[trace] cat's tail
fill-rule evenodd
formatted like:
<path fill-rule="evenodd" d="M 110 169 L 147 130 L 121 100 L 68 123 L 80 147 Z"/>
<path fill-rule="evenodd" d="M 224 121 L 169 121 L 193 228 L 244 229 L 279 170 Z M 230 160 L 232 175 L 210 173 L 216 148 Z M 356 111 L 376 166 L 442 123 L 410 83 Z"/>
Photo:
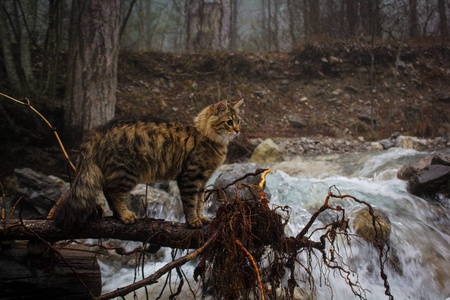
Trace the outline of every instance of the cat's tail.
<path fill-rule="evenodd" d="M 61 203 L 56 208 L 53 218 L 58 227 L 66 231 L 74 231 L 82 228 L 91 215 L 93 215 L 96 211 L 96 199 L 101 189 L 101 184 L 103 180 L 103 175 L 100 169 L 96 164 L 82 160 L 78 166 L 77 175 L 72 184 L 67 198 Z"/>

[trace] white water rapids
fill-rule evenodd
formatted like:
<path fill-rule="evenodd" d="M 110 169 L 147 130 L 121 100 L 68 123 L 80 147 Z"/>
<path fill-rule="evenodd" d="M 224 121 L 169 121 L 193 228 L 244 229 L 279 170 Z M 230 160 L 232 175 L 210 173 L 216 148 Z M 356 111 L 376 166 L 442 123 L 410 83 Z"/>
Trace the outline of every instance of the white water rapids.
<path fill-rule="evenodd" d="M 408 193 L 406 182 L 396 178 L 397 171 L 403 166 L 414 162 L 431 153 L 397 148 L 393 148 L 387 151 L 297 158 L 291 161 L 274 165 L 271 173 L 266 176 L 266 188 L 271 194 L 270 203 L 290 206 L 292 211 L 286 231 L 287 236 L 294 236 L 299 233 L 311 216 L 323 203 L 330 186 L 336 186 L 342 194 L 349 194 L 369 203 L 388 217 L 391 228 L 390 244 L 391 250 L 388 255 L 399 269 L 395 270 L 388 261 L 385 265 L 385 269 L 394 299 L 445 299 L 450 296 L 450 221 L 448 213 L 450 209 L 449 199 L 426 200 Z M 117 289 L 150 274 L 172 260 L 171 250 L 162 248 L 157 254 L 146 257 L 144 268 L 133 268 L 138 263 L 132 255 L 126 260 L 117 256 L 99 256 L 99 262 L 101 267 L 103 284 L 103 293 Z M 339 247 L 340 253 L 351 268 L 359 274 L 359 282 L 366 291 L 364 296 L 368 299 L 386 299 L 378 262 L 378 253 L 372 246 L 360 239 L 352 239 L 351 244 L 341 243 Z M 329 272 L 326 277 L 320 275 L 318 262 L 317 267 L 313 268 L 316 287 L 315 299 L 356 299 L 351 290 L 338 273 Z M 185 282 L 179 299 L 202 298 L 201 289 L 193 279 L 194 262 L 182 266 L 190 285 Z M 167 278 L 163 276 L 158 283 L 147 288 L 148 299 L 156 299 Z M 339 204 L 346 210 L 347 215 L 362 206 L 350 200 L 340 200 Z M 169 295 L 177 289 L 179 282 L 173 270 L 171 286 L 166 288 L 161 299 L 167 299 Z M 171 211 L 159 211 L 155 217 L 176 220 L 181 213 Z M 138 299 L 146 299 L 146 293 L 143 288 L 137 291 Z M 123 243 L 128 250 L 135 248 L 139 243 Z M 308 292 L 309 285 L 299 280 L 299 285 Z M 325 225 L 318 218 L 314 227 Z M 253 172 L 258 166 L 252 165 L 248 172 Z M 181 207 L 181 203 L 175 203 L 175 207 Z M 132 299 L 133 295 L 129 294 L 126 299 Z M 301 269 L 297 278 L 302 278 Z M 450 148 L 441 151 L 450 152 Z"/>

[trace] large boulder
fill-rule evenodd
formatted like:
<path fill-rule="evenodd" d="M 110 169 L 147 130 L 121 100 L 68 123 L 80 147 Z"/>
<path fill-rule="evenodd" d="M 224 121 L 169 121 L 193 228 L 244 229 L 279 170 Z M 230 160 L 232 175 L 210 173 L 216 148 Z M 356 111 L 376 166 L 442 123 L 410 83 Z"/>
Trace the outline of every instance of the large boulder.
<path fill-rule="evenodd" d="M 13 212 L 15 212 L 14 217 L 19 217 L 18 213 L 24 219 L 46 217 L 50 210 L 59 198 L 69 187 L 69 183 L 65 182 L 59 178 L 52 175 L 48 176 L 28 168 L 14 169 L 14 175 L 7 178 L 4 183 L 7 193 L 13 195 L 7 204 L 7 210 L 12 211 L 13 207 L 18 204 Z"/>
<path fill-rule="evenodd" d="M 250 175 L 241 180 L 237 183 L 238 185 L 232 183 L 248 174 L 253 173 L 261 166 L 253 163 L 249 163 L 247 164 L 232 164 L 222 165 L 219 170 L 220 172 L 214 183 L 214 187 L 220 189 L 220 190 L 212 194 L 212 200 L 210 205 L 209 203 L 207 207 L 208 214 L 215 214 L 220 202 L 231 199 L 236 198 L 237 194 L 241 198 L 252 198 L 254 197 L 259 198 L 258 188 L 261 178 L 262 173 L 257 175 Z M 266 198 L 270 199 L 270 193 L 265 189 Z"/>
<path fill-rule="evenodd" d="M 397 173 L 397 177 L 400 179 L 404 180 L 408 180 L 413 176 L 419 172 L 419 170 L 423 169 L 431 164 L 432 157 L 428 155 L 428 157 L 423 158 L 417 162 L 410 165 L 407 165 L 401 168 Z"/>
<path fill-rule="evenodd" d="M 378 239 L 383 243 L 386 243 L 389 239 L 391 231 L 390 222 L 386 215 L 379 211 L 375 211 L 375 227 L 374 224 L 374 220 L 367 207 L 364 207 L 350 214 L 350 217 L 352 221 L 351 224 L 356 234 L 369 241 L 372 242 Z"/>
<path fill-rule="evenodd" d="M 433 195 L 437 193 L 441 193 L 448 197 L 450 194 L 450 153 L 440 153 L 432 156 L 428 156 L 413 164 L 404 167 L 398 171 L 397 176 L 399 179 L 408 180 L 408 190 L 413 194 L 421 196 L 424 195 Z"/>
<path fill-rule="evenodd" d="M 437 193 L 441 193 L 445 195 L 450 195 L 450 166 L 443 165 L 437 164 L 432 164 L 419 171 L 413 176 L 409 180 L 409 190 L 412 194 L 419 195 L 431 195 Z"/>
<path fill-rule="evenodd" d="M 425 140 L 410 136 L 403 136 L 401 135 L 396 138 L 395 143 L 396 147 L 400 147 L 402 148 L 419 150 L 427 146 L 427 142 Z"/>
<path fill-rule="evenodd" d="M 282 155 L 281 150 L 279 147 L 272 139 L 268 138 L 258 145 L 254 151 L 249 161 L 249 162 L 260 163 L 267 163 L 282 160 Z"/>

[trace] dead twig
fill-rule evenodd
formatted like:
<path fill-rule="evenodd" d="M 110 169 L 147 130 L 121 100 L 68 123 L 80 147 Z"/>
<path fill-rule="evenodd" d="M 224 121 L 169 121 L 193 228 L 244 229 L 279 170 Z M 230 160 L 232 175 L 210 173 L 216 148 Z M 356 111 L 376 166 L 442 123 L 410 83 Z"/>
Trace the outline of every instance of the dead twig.
<path fill-rule="evenodd" d="M 159 278 L 173 269 L 178 267 L 197 257 L 208 249 L 208 248 L 218 236 L 221 228 L 218 228 L 204 244 L 199 248 L 191 252 L 186 255 L 175 260 L 167 264 L 158 270 L 153 274 L 149 276 L 144 279 L 137 282 L 129 285 L 125 287 L 117 289 L 117 290 L 100 296 L 94 299 L 102 300 L 103 299 L 110 299 L 116 297 L 123 297 L 129 293 L 139 288 L 144 286 L 149 285 L 156 283 Z"/>
<path fill-rule="evenodd" d="M 28 107 L 40 117 L 49 127 L 53 132 L 58 142 L 61 149 L 62 149 L 63 153 L 73 170 L 76 171 L 76 169 L 69 157 L 56 130 L 44 116 L 32 106 L 31 105 L 29 99 L 25 98 L 25 101 L 21 101 L 9 96 L 2 93 L 0 93 L 0 95 L 13 101 L 17 103 Z"/>

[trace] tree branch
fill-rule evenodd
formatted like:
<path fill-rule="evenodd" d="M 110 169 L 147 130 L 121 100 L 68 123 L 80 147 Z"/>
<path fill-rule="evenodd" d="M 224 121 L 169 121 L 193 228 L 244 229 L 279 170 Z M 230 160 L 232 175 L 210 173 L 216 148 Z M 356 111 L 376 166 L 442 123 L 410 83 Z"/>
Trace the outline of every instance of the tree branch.
<path fill-rule="evenodd" d="M 140 241 L 146 243 L 153 243 L 165 247 L 188 249 L 188 248 L 195 249 L 204 244 L 204 242 L 208 237 L 208 226 L 201 229 L 190 229 L 184 224 L 155 219 L 145 218 L 139 219 L 132 225 L 127 225 L 114 218 L 100 218 L 87 223 L 82 230 L 74 232 L 66 232 L 56 227 L 53 220 L 22 220 L 23 224 L 18 220 L 11 220 L 8 222 L 0 221 L 0 240 L 5 239 L 11 239 L 26 240 L 36 238 L 26 227 L 30 229 L 38 235 L 49 241 L 53 241 L 88 238 L 101 238 L 105 239 L 110 238 L 126 240 Z"/>

